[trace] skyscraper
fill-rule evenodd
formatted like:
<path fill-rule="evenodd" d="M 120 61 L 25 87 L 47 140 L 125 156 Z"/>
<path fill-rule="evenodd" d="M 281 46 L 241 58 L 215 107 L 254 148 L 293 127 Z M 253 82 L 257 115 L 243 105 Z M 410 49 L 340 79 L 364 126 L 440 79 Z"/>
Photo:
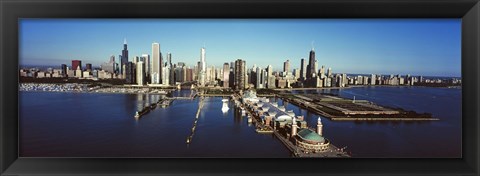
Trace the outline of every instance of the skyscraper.
<path fill-rule="evenodd" d="M 230 67 L 228 63 L 224 63 L 223 68 L 223 86 L 224 88 L 228 88 L 229 86 L 229 81 Z"/>
<path fill-rule="evenodd" d="M 206 55 L 205 51 L 205 47 L 202 47 L 201 50 L 199 70 L 199 82 L 200 86 L 205 86 L 206 80 L 207 82 L 206 77 L 206 63 L 205 58 L 206 60 L 205 55 Z"/>
<path fill-rule="evenodd" d="M 145 82 L 144 80 L 145 84 L 149 79 L 148 78 L 150 77 L 151 73 L 151 68 L 150 55 L 148 54 L 142 54 L 142 57 L 141 55 L 143 62 L 144 60 L 145 70 Z"/>
<path fill-rule="evenodd" d="M 76 69 L 82 70 L 82 67 L 81 60 L 72 60 L 72 70 L 78 70 Z"/>
<path fill-rule="evenodd" d="M 235 89 L 237 90 L 241 90 L 245 89 L 245 81 L 246 67 L 246 63 L 244 60 L 238 59 L 235 62 L 235 74 L 234 72 L 235 80 Z"/>
<path fill-rule="evenodd" d="M 126 83 L 129 84 L 134 84 L 136 82 L 135 79 L 135 64 L 132 62 L 127 62 L 125 65 L 125 75 Z"/>
<path fill-rule="evenodd" d="M 303 57 L 301 60 L 300 76 L 300 77 L 303 81 L 306 77 L 307 71 L 307 66 L 306 61 Z"/>
<path fill-rule="evenodd" d="M 290 67 L 290 64 L 288 59 L 285 63 L 284 61 L 284 66 L 283 70 L 285 73 L 287 75 L 289 71 Z"/>
<path fill-rule="evenodd" d="M 88 63 L 86 65 L 86 71 L 92 71 L 93 69 L 92 68 L 92 64 Z"/>
<path fill-rule="evenodd" d="M 121 58 L 121 67 L 119 68 L 123 68 L 122 66 L 126 64 L 127 64 L 128 60 L 128 53 L 127 42 L 126 38 L 124 38 L 124 42 Z M 122 70 L 121 72 L 123 72 Z"/>
<path fill-rule="evenodd" d="M 152 73 L 151 80 L 152 84 L 160 84 L 161 74 L 161 68 L 162 66 L 160 58 L 160 44 L 155 42 L 153 43 L 152 44 L 152 66 L 151 75 Z"/>
<path fill-rule="evenodd" d="M 61 64 L 62 76 L 62 77 L 66 77 L 67 75 L 67 68 L 66 64 Z"/>
<path fill-rule="evenodd" d="M 263 72 L 264 73 L 263 69 L 260 68 L 262 67 L 257 67 L 256 70 L 256 85 L 255 85 L 257 89 L 261 89 L 264 88 L 264 76 Z"/>
<path fill-rule="evenodd" d="M 145 65 L 143 61 L 140 61 L 136 63 L 136 81 L 138 85 L 144 85 L 145 81 Z"/>
<path fill-rule="evenodd" d="M 313 74 L 316 73 L 315 66 L 315 52 L 312 44 L 312 48 L 310 52 L 309 59 L 309 65 L 307 67 L 307 78 L 312 78 Z"/>

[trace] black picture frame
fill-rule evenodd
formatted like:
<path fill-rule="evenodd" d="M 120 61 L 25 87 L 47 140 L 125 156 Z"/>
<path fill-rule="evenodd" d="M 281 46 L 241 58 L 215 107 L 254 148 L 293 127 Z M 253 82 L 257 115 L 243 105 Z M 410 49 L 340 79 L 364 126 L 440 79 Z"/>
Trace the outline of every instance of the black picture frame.
<path fill-rule="evenodd" d="M 479 112 L 480 25 L 480 4 L 478 0 L 308 0 L 256 0 L 203 0 L 199 1 L 185 0 L 137 1 L 133 0 L 123 1 L 66 0 L 61 1 L 53 0 L 0 0 L 0 36 L 1 41 L 0 54 L 0 83 L 1 87 L 0 96 L 0 175 L 141 175 L 148 174 L 169 175 L 173 174 L 190 175 L 230 175 L 234 174 L 263 175 L 426 175 L 479 175 Z M 196 158 L 192 159 L 168 158 L 18 158 L 18 22 L 18 18 L 462 18 L 462 135 L 462 159 L 393 159 L 383 158 L 375 159 L 357 158 L 341 159 L 234 159 Z"/>

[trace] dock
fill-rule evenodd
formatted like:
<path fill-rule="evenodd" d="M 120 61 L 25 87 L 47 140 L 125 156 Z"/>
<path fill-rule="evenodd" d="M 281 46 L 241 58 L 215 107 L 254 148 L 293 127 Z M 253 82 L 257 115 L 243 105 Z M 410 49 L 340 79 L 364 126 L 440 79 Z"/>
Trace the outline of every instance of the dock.
<path fill-rule="evenodd" d="M 313 153 L 308 153 L 303 151 L 298 147 L 294 143 L 295 139 L 291 138 L 287 132 L 286 134 L 287 136 L 281 134 L 278 129 L 283 130 L 286 128 L 281 128 L 279 127 L 276 129 L 269 125 L 264 123 L 261 117 L 261 112 L 257 112 L 252 108 L 246 104 L 240 103 L 240 99 L 238 95 L 233 95 L 232 98 L 236 103 L 235 104 L 243 109 L 245 109 L 247 114 L 249 118 L 251 118 L 256 128 L 256 132 L 262 134 L 272 134 L 283 143 L 286 148 L 292 153 L 294 157 L 351 157 L 347 153 L 343 151 L 344 148 L 340 149 L 332 144 L 326 139 L 328 146 L 328 148 L 324 151 Z M 278 107 L 271 105 L 273 104 L 268 104 L 268 106 L 262 106 L 267 107 L 271 110 L 275 107 L 277 112 L 285 115 L 293 112 L 278 109 Z M 269 103 L 267 102 L 261 102 L 264 103 Z"/>
<path fill-rule="evenodd" d="M 320 100 L 300 95 L 289 95 L 287 96 L 280 96 L 281 99 L 289 103 L 290 103 L 331 120 L 344 121 L 434 121 L 440 119 L 431 117 L 431 115 L 421 114 L 414 112 L 409 112 L 402 110 L 394 110 L 376 105 L 365 100 L 349 100 L 338 97 L 323 95 Z"/>

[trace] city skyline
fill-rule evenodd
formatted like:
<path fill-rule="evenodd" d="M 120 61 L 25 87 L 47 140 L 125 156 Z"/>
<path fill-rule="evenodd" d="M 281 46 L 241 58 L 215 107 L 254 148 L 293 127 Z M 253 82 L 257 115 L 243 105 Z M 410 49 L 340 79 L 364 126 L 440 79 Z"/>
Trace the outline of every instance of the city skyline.
<path fill-rule="evenodd" d="M 152 43 L 158 42 L 164 59 L 167 53 L 172 53 L 172 63 L 184 62 L 193 67 L 200 59 L 198 50 L 205 45 L 207 65 L 220 68 L 224 63 L 242 59 L 250 69 L 254 64 L 264 68 L 271 64 L 276 71 L 282 70 L 284 61 L 289 60 L 290 70 L 300 69 L 300 61 L 303 57 L 308 63 L 310 48 L 315 48 L 319 68 L 323 65 L 327 68 L 331 67 L 335 73 L 368 74 L 406 74 L 432 76 L 449 76 L 460 77 L 461 68 L 460 49 L 460 24 L 460 19 L 386 20 L 239 20 L 111 20 L 63 20 L 21 19 L 20 24 L 20 65 L 53 65 L 67 64 L 74 60 L 80 60 L 85 63 L 91 63 L 97 67 L 109 60 L 111 55 L 116 56 L 115 62 L 121 62 L 118 56 L 122 54 L 124 39 L 128 40 L 128 60 L 143 54 L 151 54 Z M 157 30 L 156 26 L 165 27 Z M 126 28 L 130 23 L 131 29 Z"/>

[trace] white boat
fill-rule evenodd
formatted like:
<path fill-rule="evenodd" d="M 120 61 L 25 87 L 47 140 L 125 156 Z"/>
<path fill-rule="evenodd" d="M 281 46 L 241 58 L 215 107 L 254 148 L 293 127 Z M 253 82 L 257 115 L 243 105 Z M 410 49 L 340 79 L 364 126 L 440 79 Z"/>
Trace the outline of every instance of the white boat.
<path fill-rule="evenodd" d="M 223 113 L 224 113 L 228 112 L 229 108 L 227 103 L 224 102 L 222 106 L 222 109 L 221 109 Z"/>

